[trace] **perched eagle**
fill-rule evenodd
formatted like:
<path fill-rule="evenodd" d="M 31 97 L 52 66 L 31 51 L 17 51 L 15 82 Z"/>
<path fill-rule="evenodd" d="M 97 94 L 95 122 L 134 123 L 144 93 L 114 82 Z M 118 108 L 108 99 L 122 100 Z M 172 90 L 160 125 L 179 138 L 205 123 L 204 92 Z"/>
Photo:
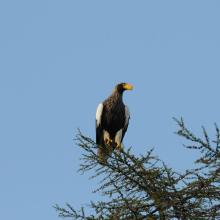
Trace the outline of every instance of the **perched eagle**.
<path fill-rule="evenodd" d="M 105 141 L 109 146 L 112 141 L 119 149 L 122 142 L 129 123 L 130 115 L 128 106 L 125 106 L 122 99 L 123 93 L 126 90 L 132 90 L 132 85 L 124 83 L 118 83 L 115 87 L 111 95 L 104 102 L 99 104 L 96 114 L 96 142 L 99 147 L 98 150 L 98 154 L 105 162 L 111 156 L 112 152 L 111 150 L 108 151 L 105 146 Z"/>

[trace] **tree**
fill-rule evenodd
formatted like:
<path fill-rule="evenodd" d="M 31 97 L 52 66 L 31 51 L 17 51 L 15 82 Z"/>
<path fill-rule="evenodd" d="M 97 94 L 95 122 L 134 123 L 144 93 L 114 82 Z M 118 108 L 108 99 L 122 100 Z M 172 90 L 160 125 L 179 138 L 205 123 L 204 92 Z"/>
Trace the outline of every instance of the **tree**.
<path fill-rule="evenodd" d="M 149 220 L 154 219 L 220 219 L 220 154 L 219 150 L 220 146 L 220 139 L 219 130 L 216 124 L 216 140 L 212 142 L 216 145 L 211 147 L 209 139 L 204 127 L 203 130 L 205 140 L 198 138 L 186 128 L 182 119 L 179 121 L 174 118 L 181 129 L 176 134 L 190 140 L 196 144 L 189 146 L 182 145 L 189 149 L 193 149 L 200 150 L 202 155 L 194 162 L 200 165 L 198 169 L 187 170 L 182 174 L 174 171 L 166 166 L 158 157 L 152 156 L 153 148 L 148 152 L 146 156 L 140 155 L 140 158 L 130 154 L 131 147 L 126 152 L 122 147 L 119 152 L 115 150 L 112 155 L 105 164 L 100 166 L 100 159 L 96 154 L 98 147 L 94 141 L 82 135 L 80 131 L 77 136 L 78 145 L 84 149 L 88 154 L 83 154 L 83 159 L 85 163 L 80 165 L 79 171 L 85 172 L 95 168 L 96 174 L 90 178 L 96 177 L 102 174 L 104 175 L 101 186 L 95 192 L 101 192 L 103 196 L 110 196 L 110 201 L 106 202 L 101 201 L 96 204 L 92 202 L 89 206 L 96 211 L 96 216 L 92 215 L 86 217 L 83 206 L 81 211 L 77 211 L 67 203 L 67 208 L 62 208 L 57 205 L 53 208 L 60 212 L 59 216 L 65 218 L 70 217 L 73 219 L 145 219 Z M 162 166 L 158 166 L 158 162 L 162 162 Z M 115 146 L 110 146 L 106 145 L 106 148 Z"/>

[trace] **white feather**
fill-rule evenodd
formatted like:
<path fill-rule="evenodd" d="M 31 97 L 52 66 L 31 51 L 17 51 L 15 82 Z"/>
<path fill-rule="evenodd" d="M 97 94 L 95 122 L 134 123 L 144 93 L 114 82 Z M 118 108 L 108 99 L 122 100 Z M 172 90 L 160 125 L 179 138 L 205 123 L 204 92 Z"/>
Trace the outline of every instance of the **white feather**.
<path fill-rule="evenodd" d="M 126 104 L 125 109 L 125 122 L 124 127 L 127 127 L 129 122 L 130 116 L 130 112 L 128 107 Z"/>
<path fill-rule="evenodd" d="M 96 125 L 97 127 L 101 126 L 101 119 L 104 105 L 103 105 L 101 102 L 98 106 L 96 113 Z"/>
<path fill-rule="evenodd" d="M 122 129 L 120 129 L 116 134 L 115 139 L 115 143 L 121 143 L 122 135 Z"/>
<path fill-rule="evenodd" d="M 103 129 L 103 136 L 105 141 L 107 138 L 110 138 L 110 136 L 108 132 Z"/>

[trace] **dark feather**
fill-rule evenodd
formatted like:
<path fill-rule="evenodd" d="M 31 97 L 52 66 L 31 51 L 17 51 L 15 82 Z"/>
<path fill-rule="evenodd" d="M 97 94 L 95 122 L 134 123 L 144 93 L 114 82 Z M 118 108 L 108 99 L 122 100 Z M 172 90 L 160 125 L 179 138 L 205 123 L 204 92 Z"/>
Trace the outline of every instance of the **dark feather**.
<path fill-rule="evenodd" d="M 118 131 L 124 127 L 125 119 L 125 106 L 120 97 L 116 97 L 119 95 L 117 94 L 113 94 L 115 95 L 111 96 L 103 102 L 103 103 L 105 107 L 105 114 L 103 114 L 102 127 L 104 130 L 108 131 L 110 135 L 110 139 L 114 139 L 115 136 Z"/>

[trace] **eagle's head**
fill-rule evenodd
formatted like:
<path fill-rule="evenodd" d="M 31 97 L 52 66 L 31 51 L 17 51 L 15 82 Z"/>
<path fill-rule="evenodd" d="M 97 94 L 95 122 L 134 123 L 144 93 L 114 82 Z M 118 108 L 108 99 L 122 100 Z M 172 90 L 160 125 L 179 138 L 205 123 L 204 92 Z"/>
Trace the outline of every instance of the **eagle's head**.
<path fill-rule="evenodd" d="M 132 90 L 133 88 L 130 84 L 124 83 L 120 83 L 115 86 L 115 90 L 121 94 L 126 90 Z"/>

